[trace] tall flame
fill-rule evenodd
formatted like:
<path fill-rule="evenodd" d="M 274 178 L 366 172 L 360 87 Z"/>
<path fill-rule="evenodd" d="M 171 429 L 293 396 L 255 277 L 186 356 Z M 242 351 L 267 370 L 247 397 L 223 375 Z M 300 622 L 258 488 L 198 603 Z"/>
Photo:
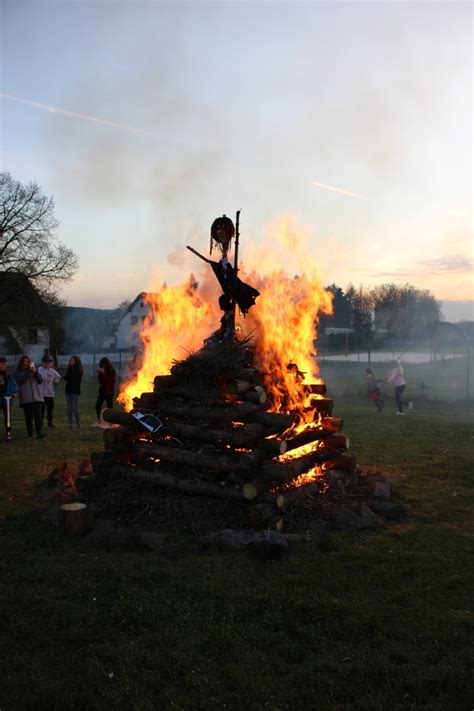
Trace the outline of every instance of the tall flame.
<path fill-rule="evenodd" d="M 325 291 L 316 275 L 312 277 L 302 276 L 291 278 L 281 270 L 253 282 L 261 293 L 255 306 L 249 314 L 244 331 L 251 329 L 255 331 L 255 344 L 259 365 L 264 375 L 265 385 L 275 410 L 301 408 L 306 397 L 294 370 L 287 368 L 292 362 L 304 376 L 300 382 L 312 383 L 319 380 L 318 375 L 319 370 L 315 359 L 316 349 L 314 342 L 317 335 L 318 312 L 330 313 L 332 305 L 331 294 Z"/>
<path fill-rule="evenodd" d="M 174 360 L 181 360 L 188 353 L 200 348 L 204 338 L 208 336 L 212 326 L 216 327 L 217 315 L 215 307 L 211 303 L 207 303 L 199 296 L 194 278 L 192 274 L 187 283 L 171 286 L 164 285 L 158 293 L 147 293 L 144 298 L 150 307 L 150 315 L 146 318 L 145 325 L 140 334 L 141 346 L 138 358 L 141 363 L 131 380 L 127 382 L 117 398 L 127 410 L 132 408 L 134 398 L 145 392 L 152 390 L 154 376 L 168 374 Z"/>
<path fill-rule="evenodd" d="M 308 229 L 299 227 L 291 217 L 284 216 L 274 222 L 267 233 L 271 241 L 259 240 L 257 249 L 245 245 L 246 270 L 240 265 L 239 276 L 259 290 L 260 295 L 245 319 L 238 319 L 244 336 L 253 336 L 259 367 L 264 375 L 265 385 L 274 410 L 302 408 L 305 397 L 294 372 L 287 369 L 289 362 L 296 364 L 298 370 L 304 373 L 304 383 L 318 381 L 318 367 L 314 357 L 319 314 L 332 312 L 332 295 L 324 289 L 316 266 L 303 245 L 308 237 Z M 220 315 L 208 281 L 198 290 L 192 279 L 186 284 L 164 287 L 157 293 L 146 295 L 151 308 L 151 314 L 141 335 L 142 349 L 142 364 L 130 382 L 126 383 L 118 399 L 129 410 L 132 406 L 134 397 L 152 389 L 154 376 L 169 373 L 173 360 L 183 359 L 187 353 L 200 348 L 204 340 L 217 328 Z M 298 276 L 291 277 L 276 264 L 292 265 L 296 257 L 295 272 Z"/>

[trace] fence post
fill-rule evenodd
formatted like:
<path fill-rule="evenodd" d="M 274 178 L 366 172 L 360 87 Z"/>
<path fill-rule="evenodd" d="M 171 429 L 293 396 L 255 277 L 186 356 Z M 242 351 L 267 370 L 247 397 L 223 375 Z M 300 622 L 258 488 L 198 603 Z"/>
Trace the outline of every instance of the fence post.
<path fill-rule="evenodd" d="M 467 353 L 467 366 L 466 387 L 466 400 L 470 399 L 469 398 L 470 380 L 470 356 L 471 352 L 469 347 Z"/>

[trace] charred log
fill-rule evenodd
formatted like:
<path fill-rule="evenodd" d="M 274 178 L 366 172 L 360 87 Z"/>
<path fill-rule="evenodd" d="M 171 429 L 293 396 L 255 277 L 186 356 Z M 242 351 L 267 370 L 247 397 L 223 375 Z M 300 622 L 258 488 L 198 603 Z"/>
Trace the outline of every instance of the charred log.
<path fill-rule="evenodd" d="M 177 491 L 188 494 L 213 497 L 218 498 L 230 499 L 242 502 L 246 500 L 241 491 L 231 486 L 221 486 L 218 484 L 185 478 L 179 478 L 161 471 L 151 471 L 137 467 L 131 467 L 120 465 L 116 465 L 110 470 L 115 474 L 132 481 L 138 481 L 155 485 L 168 490 Z"/>
<path fill-rule="evenodd" d="M 206 454 L 199 452 L 167 446 L 162 446 L 146 443 L 135 443 L 132 450 L 143 457 L 153 458 L 177 465 L 182 465 L 194 469 L 198 468 L 211 474 L 222 473 L 224 477 L 228 473 L 233 472 L 246 471 L 247 467 L 243 466 L 238 457 L 234 457 L 225 456 L 217 452 L 212 454 Z"/>

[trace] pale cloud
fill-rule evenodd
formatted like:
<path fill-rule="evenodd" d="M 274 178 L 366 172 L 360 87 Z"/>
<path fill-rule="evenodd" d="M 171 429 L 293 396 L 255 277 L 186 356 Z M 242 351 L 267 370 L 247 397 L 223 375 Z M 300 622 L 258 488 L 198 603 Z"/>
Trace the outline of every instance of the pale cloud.
<path fill-rule="evenodd" d="M 444 273 L 448 272 L 455 273 L 461 273 L 474 271 L 474 258 L 460 255 L 453 255 L 451 256 L 441 257 L 436 259 L 426 260 L 419 262 L 421 269 L 425 269 L 431 273 Z"/>
<path fill-rule="evenodd" d="M 381 271 L 369 270 L 363 270 L 368 277 L 379 278 L 419 278 L 425 275 L 446 275 L 452 273 L 470 273 L 474 271 L 474 258 L 462 255 L 452 255 L 431 259 L 415 261 L 412 267 L 404 267 L 397 269 Z"/>

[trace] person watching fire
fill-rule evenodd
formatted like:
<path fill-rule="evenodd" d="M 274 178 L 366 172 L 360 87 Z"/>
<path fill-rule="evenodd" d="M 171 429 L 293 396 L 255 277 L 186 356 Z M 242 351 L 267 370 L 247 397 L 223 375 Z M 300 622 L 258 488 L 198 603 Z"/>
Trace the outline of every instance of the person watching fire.
<path fill-rule="evenodd" d="M 18 386 L 19 396 L 19 403 L 24 412 L 25 421 L 28 439 L 33 438 L 33 424 L 37 436 L 40 440 L 44 438 L 42 431 L 42 408 L 44 403 L 42 385 L 43 381 L 35 364 L 28 355 L 22 355 L 14 372 L 14 378 Z"/>
<path fill-rule="evenodd" d="M 104 357 L 100 360 L 97 373 L 99 384 L 99 391 L 95 406 L 98 421 L 100 421 L 100 416 L 102 407 L 105 401 L 108 408 L 112 408 L 115 390 L 116 374 L 114 367 L 108 358 Z"/>

